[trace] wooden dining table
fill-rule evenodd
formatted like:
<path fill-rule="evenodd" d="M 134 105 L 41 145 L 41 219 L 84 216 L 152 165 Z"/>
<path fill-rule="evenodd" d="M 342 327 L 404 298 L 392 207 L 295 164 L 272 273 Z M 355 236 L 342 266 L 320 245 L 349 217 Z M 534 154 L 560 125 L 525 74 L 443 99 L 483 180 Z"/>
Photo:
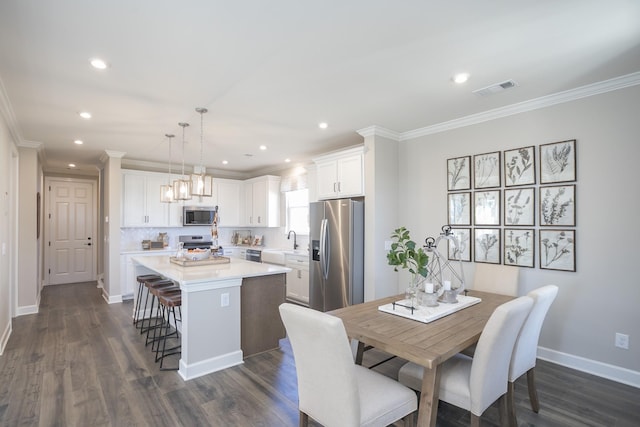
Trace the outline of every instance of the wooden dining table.
<path fill-rule="evenodd" d="M 365 346 L 371 346 L 424 367 L 417 426 L 435 426 L 439 399 L 440 367 L 447 359 L 477 342 L 488 319 L 498 306 L 513 299 L 515 297 L 471 290 L 467 295 L 481 298 L 481 302 L 453 313 L 429 323 L 424 323 L 378 310 L 379 306 L 405 299 L 403 295 L 384 298 L 335 310 L 328 313 L 342 319 L 348 336 L 358 341 L 358 350 L 355 363 L 361 364 Z"/>

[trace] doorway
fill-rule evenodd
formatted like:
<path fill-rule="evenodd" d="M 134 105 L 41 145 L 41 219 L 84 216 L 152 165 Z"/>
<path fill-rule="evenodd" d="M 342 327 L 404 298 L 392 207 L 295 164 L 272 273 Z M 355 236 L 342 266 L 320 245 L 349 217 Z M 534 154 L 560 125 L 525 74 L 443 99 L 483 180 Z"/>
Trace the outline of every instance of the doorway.
<path fill-rule="evenodd" d="M 97 202 L 96 197 L 96 181 L 86 179 L 46 177 L 45 182 L 46 209 L 45 214 L 45 281 L 48 285 L 96 281 L 96 238 L 97 234 L 96 223 Z"/>

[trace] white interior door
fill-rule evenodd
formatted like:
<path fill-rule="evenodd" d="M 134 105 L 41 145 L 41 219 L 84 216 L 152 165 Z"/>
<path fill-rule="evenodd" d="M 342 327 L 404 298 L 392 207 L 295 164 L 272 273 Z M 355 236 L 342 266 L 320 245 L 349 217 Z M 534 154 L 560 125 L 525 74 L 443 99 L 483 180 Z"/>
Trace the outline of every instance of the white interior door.
<path fill-rule="evenodd" d="M 94 182 L 67 180 L 50 180 L 49 185 L 49 204 L 48 221 L 49 227 L 48 256 L 48 284 L 74 283 L 95 280 L 94 266 L 95 262 L 95 236 L 94 217 L 95 207 Z"/>

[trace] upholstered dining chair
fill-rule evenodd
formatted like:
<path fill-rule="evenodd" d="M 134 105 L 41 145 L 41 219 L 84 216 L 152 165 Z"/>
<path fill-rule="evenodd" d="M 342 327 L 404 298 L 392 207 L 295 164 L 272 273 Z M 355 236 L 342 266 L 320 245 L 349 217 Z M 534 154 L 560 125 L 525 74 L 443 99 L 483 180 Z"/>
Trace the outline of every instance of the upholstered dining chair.
<path fill-rule="evenodd" d="M 509 266 L 485 263 L 476 263 L 476 265 L 472 287 L 473 290 L 482 291 L 511 296 L 518 296 L 519 267 Z"/>
<path fill-rule="evenodd" d="M 500 399 L 500 418 L 503 424 L 508 421 L 506 392 L 510 361 L 516 339 L 533 304 L 532 297 L 524 296 L 503 304 L 495 309 L 484 328 L 476 347 L 475 356 L 472 358 L 462 354 L 456 354 L 441 365 L 439 399 L 471 412 L 471 426 L 478 427 L 480 423 L 480 417 L 491 404 Z M 398 377 L 399 382 L 415 390 L 421 390 L 424 368 L 409 361 L 401 367 Z"/>
<path fill-rule="evenodd" d="M 514 392 L 514 384 L 517 379 L 526 373 L 530 403 L 533 411 L 539 413 L 539 403 L 535 383 L 535 377 L 534 373 L 537 355 L 537 348 L 540 334 L 545 317 L 558 292 L 558 287 L 554 285 L 548 285 L 536 289 L 526 294 L 534 300 L 533 307 L 524 324 L 516 341 L 510 364 L 508 390 L 507 396 L 508 400 L 509 416 L 511 421 L 511 425 L 517 425 L 517 420 L 515 411 Z"/>
<path fill-rule="evenodd" d="M 386 426 L 404 418 L 406 426 L 413 425 L 415 412 L 417 408 L 417 397 L 415 392 L 388 377 L 355 364 L 344 326 L 341 319 L 318 311 L 288 303 L 284 303 L 278 307 L 292 347 L 297 372 L 300 420 L 300 427 L 308 425 L 308 416 L 327 427 Z"/>

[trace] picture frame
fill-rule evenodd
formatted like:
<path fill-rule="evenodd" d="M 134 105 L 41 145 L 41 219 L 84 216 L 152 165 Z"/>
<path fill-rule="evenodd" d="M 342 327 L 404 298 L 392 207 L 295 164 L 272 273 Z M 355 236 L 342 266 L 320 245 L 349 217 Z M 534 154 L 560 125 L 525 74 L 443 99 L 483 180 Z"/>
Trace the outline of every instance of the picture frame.
<path fill-rule="evenodd" d="M 474 228 L 474 248 L 473 250 L 475 262 L 484 263 L 500 264 L 500 252 L 501 248 L 500 237 L 500 228 Z"/>
<path fill-rule="evenodd" d="M 465 190 L 471 190 L 471 156 L 464 156 L 455 158 L 447 159 L 447 186 L 448 191 Z"/>
<path fill-rule="evenodd" d="M 535 229 L 531 228 L 504 228 L 504 241 L 503 252 L 504 256 L 503 265 L 509 265 L 530 268 L 535 268 Z"/>
<path fill-rule="evenodd" d="M 504 189 L 504 204 L 503 208 L 504 216 L 504 226 L 535 226 L 535 187 L 521 187 L 521 188 L 509 189 Z"/>
<path fill-rule="evenodd" d="M 471 192 L 461 192 L 459 193 L 451 193 L 447 194 L 447 202 L 448 211 L 447 216 L 449 225 L 471 225 Z"/>
<path fill-rule="evenodd" d="M 474 192 L 474 225 L 479 226 L 487 226 L 500 225 L 501 221 L 500 208 L 501 210 L 500 197 L 500 190 L 491 190 L 487 191 L 478 191 Z"/>
<path fill-rule="evenodd" d="M 535 170 L 535 146 L 529 146 L 510 150 L 503 151 L 503 159 L 505 183 L 505 187 L 509 187 L 525 185 L 533 185 L 536 183 Z"/>
<path fill-rule="evenodd" d="M 540 229 L 539 234 L 539 265 L 541 269 L 575 272 L 576 270 L 575 240 L 576 234 L 575 230 L 567 229 L 557 230 L 559 229 Z"/>
<path fill-rule="evenodd" d="M 539 149 L 540 151 L 540 184 L 559 183 L 576 181 L 576 139 L 540 145 Z"/>
<path fill-rule="evenodd" d="M 548 186 L 539 188 L 540 196 L 539 211 L 539 220 L 541 226 L 576 226 L 575 204 L 576 200 L 575 191 L 576 185 L 561 185 L 559 186 Z"/>
<path fill-rule="evenodd" d="M 500 151 L 496 152 L 486 153 L 473 156 L 474 166 L 474 189 L 493 188 L 500 187 L 501 183 Z"/>
<path fill-rule="evenodd" d="M 451 228 L 451 232 L 458 240 L 459 245 L 457 249 L 453 243 L 449 240 L 447 241 L 448 245 L 448 260 L 457 261 L 459 256 L 461 261 L 467 262 L 471 262 L 471 250 L 472 246 L 471 237 L 471 228 Z"/>

